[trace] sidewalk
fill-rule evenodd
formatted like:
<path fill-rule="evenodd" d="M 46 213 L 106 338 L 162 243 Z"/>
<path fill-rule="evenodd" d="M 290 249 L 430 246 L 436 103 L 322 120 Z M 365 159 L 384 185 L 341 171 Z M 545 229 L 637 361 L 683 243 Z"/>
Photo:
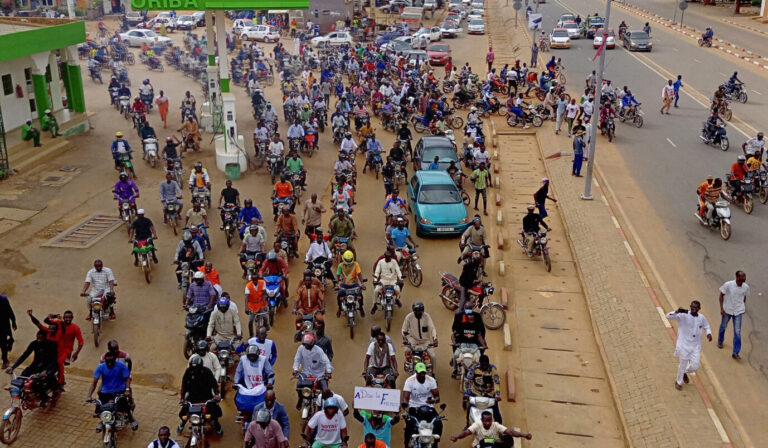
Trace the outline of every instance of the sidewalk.
<path fill-rule="evenodd" d="M 601 189 L 595 184 L 593 201 L 581 201 L 579 196 L 583 189 L 583 179 L 571 176 L 570 158 L 545 161 L 546 169 L 552 185 L 550 192 L 559 200 L 557 207 L 551 206 L 549 222 L 554 229 L 552 239 L 566 234 L 596 333 L 618 408 L 625 422 L 629 446 L 686 446 L 707 447 L 732 446 L 726 432 L 717 430 L 720 423 L 698 375 L 683 392 L 676 392 L 673 384 L 677 365 L 671 337 L 674 333 L 669 323 L 658 314 L 663 311 L 652 301 L 655 297 Z M 504 183 L 511 174 L 515 184 L 510 207 L 505 194 L 505 218 L 512 221 L 510 235 L 516 233 L 523 210 L 513 206 L 519 199 L 528 202 L 536 189 L 539 175 L 536 169 L 547 155 L 560 151 L 571 151 L 571 140 L 564 136 L 555 136 L 550 124 L 538 129 L 538 144 L 520 147 L 525 135 L 510 130 L 502 119 L 494 119 L 498 132 L 498 149 Z M 508 37 L 510 47 L 520 47 L 520 60 L 528 60 L 526 50 L 530 45 L 521 31 Z M 559 261 L 568 256 L 554 246 L 554 273 Z M 501 10 L 506 17 L 497 19 L 497 23 L 513 20 L 514 10 Z M 508 62 L 512 56 L 496 54 L 499 65 Z M 566 226 L 565 230 L 559 222 L 560 217 Z M 736 433 L 728 426 L 728 434 Z"/>

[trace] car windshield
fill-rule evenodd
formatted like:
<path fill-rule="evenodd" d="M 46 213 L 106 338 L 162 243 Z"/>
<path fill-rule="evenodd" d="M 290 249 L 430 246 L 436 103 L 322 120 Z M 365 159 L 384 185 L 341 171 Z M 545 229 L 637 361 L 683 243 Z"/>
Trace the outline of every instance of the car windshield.
<path fill-rule="evenodd" d="M 429 48 L 430 51 L 437 52 L 446 52 L 449 50 L 449 46 L 444 44 L 434 44 L 436 45 L 431 45 Z"/>
<path fill-rule="evenodd" d="M 156 37 L 157 35 L 157 34 L 150 30 L 148 30 L 144 32 L 147 37 Z"/>
<path fill-rule="evenodd" d="M 438 185 L 424 185 L 419 192 L 418 202 L 422 204 L 453 204 L 462 203 L 462 199 L 455 185 L 447 184 L 442 184 Z"/>
<path fill-rule="evenodd" d="M 568 37 L 568 34 L 566 30 L 554 30 L 552 34 L 553 37 Z"/>
<path fill-rule="evenodd" d="M 630 36 L 632 39 L 643 40 L 649 40 L 650 38 L 648 34 L 646 32 L 642 31 L 638 31 L 636 32 L 632 32 Z"/>
<path fill-rule="evenodd" d="M 194 20 L 195 19 L 191 16 L 182 16 L 178 18 L 182 21 Z"/>
<path fill-rule="evenodd" d="M 484 22 L 481 20 L 476 19 L 471 21 L 470 20 L 470 25 L 484 25 Z"/>
<path fill-rule="evenodd" d="M 570 23 L 565 23 L 564 26 L 566 28 L 573 29 L 577 29 L 578 27 L 578 25 L 574 22 L 568 22 Z"/>

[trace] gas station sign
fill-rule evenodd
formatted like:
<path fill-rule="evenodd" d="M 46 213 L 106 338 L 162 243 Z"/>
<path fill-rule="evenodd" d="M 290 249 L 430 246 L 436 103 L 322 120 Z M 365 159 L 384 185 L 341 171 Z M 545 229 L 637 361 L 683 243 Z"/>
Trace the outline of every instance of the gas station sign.
<path fill-rule="evenodd" d="M 134 10 L 216 10 L 261 10 L 278 9 L 282 10 L 289 9 L 309 9 L 309 0 L 131 0 L 131 5 Z"/>

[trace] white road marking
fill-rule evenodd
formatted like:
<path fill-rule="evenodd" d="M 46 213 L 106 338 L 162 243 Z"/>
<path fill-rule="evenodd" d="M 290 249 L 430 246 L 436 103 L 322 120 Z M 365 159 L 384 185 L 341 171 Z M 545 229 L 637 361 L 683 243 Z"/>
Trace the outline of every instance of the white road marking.
<path fill-rule="evenodd" d="M 729 76 L 724 73 L 720 72 L 720 75 L 724 77 L 726 77 Z"/>
<path fill-rule="evenodd" d="M 695 58 L 694 57 L 693 61 L 699 63 L 701 63 L 701 61 Z"/>
<path fill-rule="evenodd" d="M 709 415 L 713 421 L 716 428 L 721 438 L 722 442 L 727 444 L 731 442 L 730 441 L 725 430 L 724 429 L 720 420 L 712 408 L 708 408 Z"/>
<path fill-rule="evenodd" d="M 677 147 L 676 145 L 671 139 L 667 138 L 666 140 L 675 148 Z"/>
<path fill-rule="evenodd" d="M 666 314 L 662 308 L 657 306 L 657 310 L 666 328 L 670 328 L 672 327 L 669 321 L 666 316 Z"/>
<path fill-rule="evenodd" d="M 612 222 L 613 220 L 614 225 L 617 229 L 620 228 L 620 225 L 617 219 L 613 216 L 611 216 Z"/>
<path fill-rule="evenodd" d="M 676 48 L 673 48 L 672 47 L 673 51 L 679 52 L 680 51 Z"/>
<path fill-rule="evenodd" d="M 624 243 L 626 249 L 631 257 L 634 257 L 634 253 L 632 249 L 627 241 L 622 242 Z"/>
<path fill-rule="evenodd" d="M 761 95 L 763 94 L 755 90 L 751 89 L 751 91 L 759 95 Z"/>

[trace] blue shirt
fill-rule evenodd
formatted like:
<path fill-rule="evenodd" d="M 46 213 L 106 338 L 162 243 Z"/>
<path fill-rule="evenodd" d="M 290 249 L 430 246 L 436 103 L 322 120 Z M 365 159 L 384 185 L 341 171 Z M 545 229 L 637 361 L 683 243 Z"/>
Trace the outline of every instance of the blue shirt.
<path fill-rule="evenodd" d="M 434 161 L 430 163 L 428 167 L 428 170 L 437 170 L 439 169 L 439 165 L 438 162 L 434 162 Z"/>
<path fill-rule="evenodd" d="M 406 246 L 406 239 L 410 234 L 409 229 L 405 227 L 401 230 L 396 227 L 390 231 L 390 235 L 396 247 L 401 248 Z"/>
<path fill-rule="evenodd" d="M 115 365 L 110 369 L 105 362 L 101 362 L 94 371 L 93 377 L 96 379 L 101 378 L 102 383 L 100 393 L 108 394 L 121 392 L 126 389 L 126 381 L 130 376 L 130 372 L 125 364 L 120 362 L 115 362 Z"/>
<path fill-rule="evenodd" d="M 359 411 L 363 419 L 364 430 L 363 434 L 373 433 L 377 439 L 385 443 L 388 448 L 390 448 L 392 417 L 384 415 L 382 419 L 383 423 L 381 428 L 377 429 L 372 426 L 370 422 L 371 413 L 368 411 Z"/>
<path fill-rule="evenodd" d="M 679 79 L 677 79 L 673 84 L 674 91 L 677 92 L 678 92 L 682 85 L 682 81 Z"/>
<path fill-rule="evenodd" d="M 193 306 L 201 307 L 205 307 L 207 308 L 211 300 L 211 296 L 217 295 L 216 291 L 208 280 L 204 280 L 203 284 L 199 286 L 194 281 L 188 286 L 187 297 L 188 299 L 193 298 L 192 302 Z"/>
<path fill-rule="evenodd" d="M 198 233 L 197 235 L 192 238 L 196 241 L 197 241 L 200 246 L 201 250 L 204 251 L 206 250 L 206 242 L 204 237 Z"/>
<path fill-rule="evenodd" d="M 622 106 L 630 106 L 634 104 L 636 105 L 639 104 L 635 98 L 631 95 L 630 94 L 626 94 L 622 99 Z"/>
<path fill-rule="evenodd" d="M 583 139 L 581 138 L 574 138 L 573 143 L 574 155 L 582 155 L 583 157 L 584 148 L 585 144 Z"/>
<path fill-rule="evenodd" d="M 238 221 L 246 223 L 248 225 L 250 225 L 252 219 L 256 218 L 260 221 L 262 220 L 262 216 L 258 210 L 254 205 L 250 207 L 243 207 L 240 212 L 238 216 Z"/>

